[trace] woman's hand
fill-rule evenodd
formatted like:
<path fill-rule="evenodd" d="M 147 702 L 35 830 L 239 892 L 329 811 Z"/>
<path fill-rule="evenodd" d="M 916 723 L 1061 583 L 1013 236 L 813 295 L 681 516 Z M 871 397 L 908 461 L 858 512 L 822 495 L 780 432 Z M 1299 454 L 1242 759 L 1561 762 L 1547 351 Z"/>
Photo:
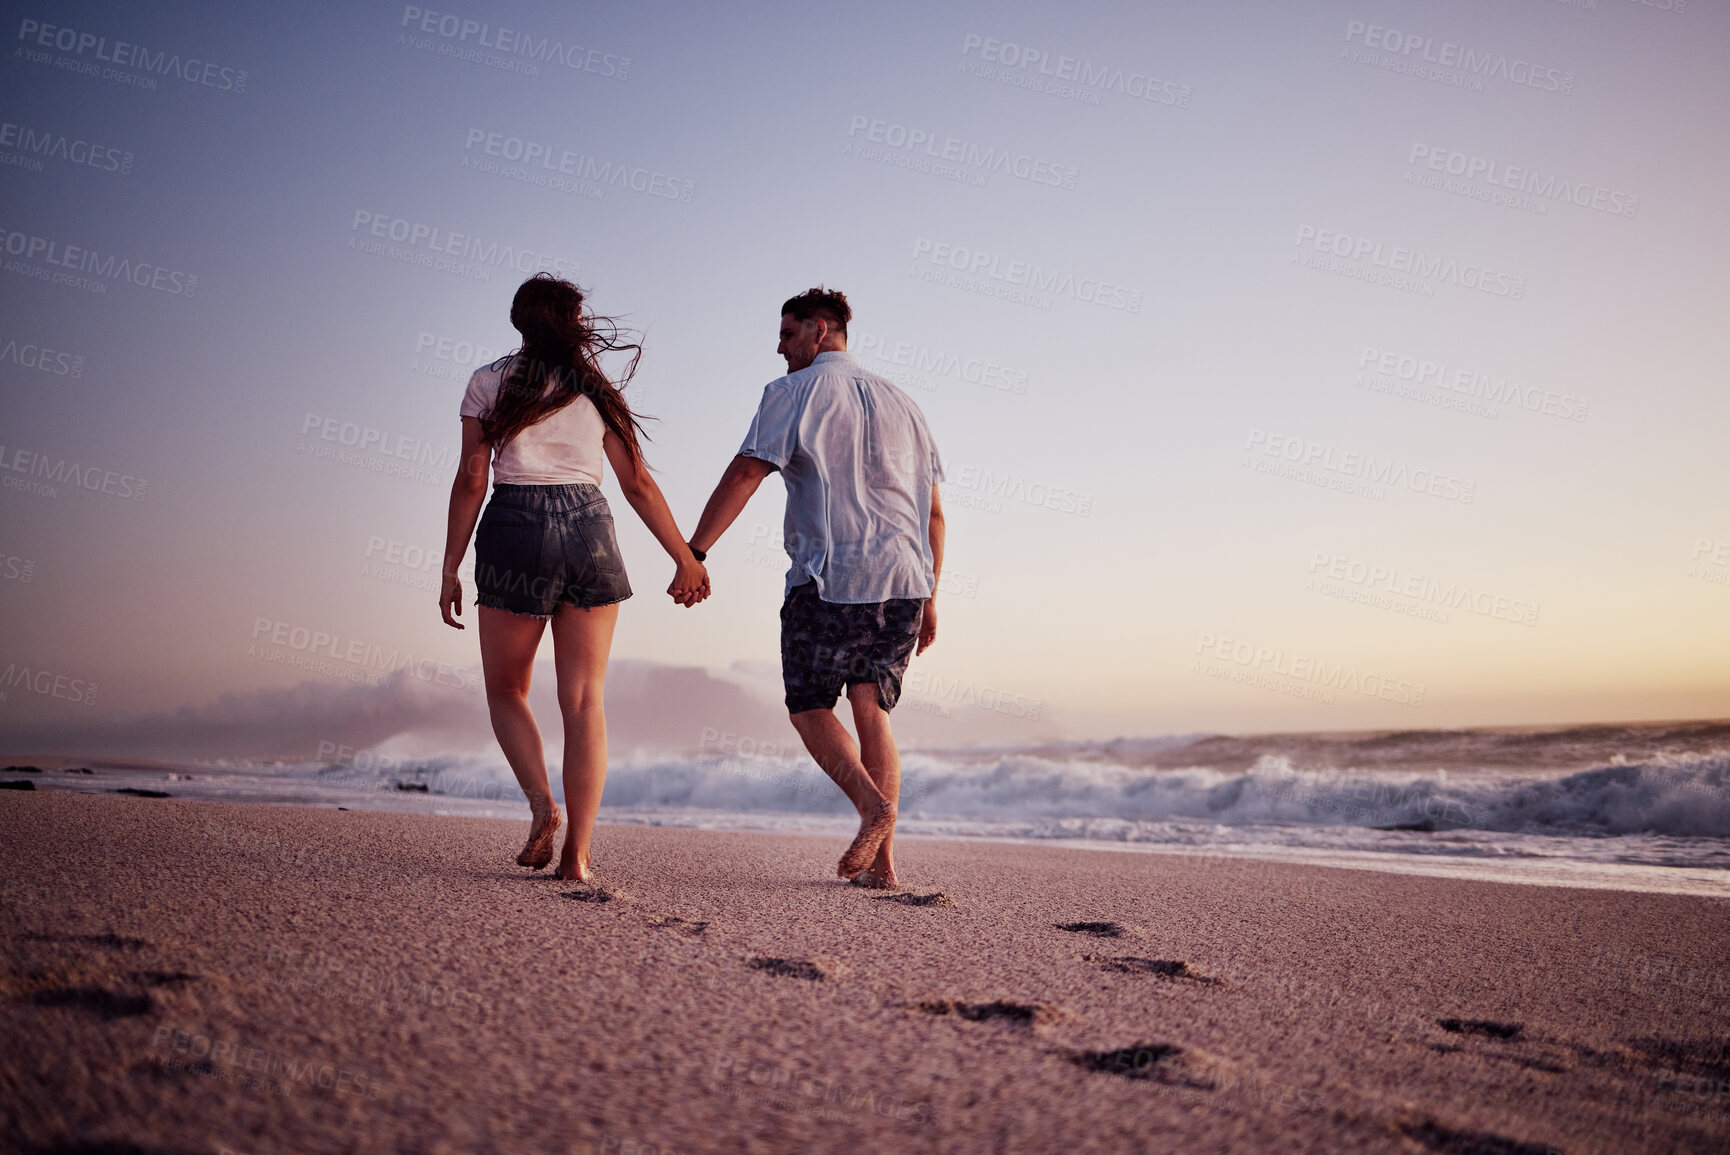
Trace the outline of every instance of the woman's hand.
<path fill-rule="evenodd" d="M 678 562 L 675 576 L 667 591 L 676 603 L 688 608 L 707 598 L 711 592 L 708 574 L 704 565 L 687 554 L 688 559 Z"/>
<path fill-rule="evenodd" d="M 445 574 L 442 578 L 439 603 L 444 622 L 448 625 L 460 630 L 466 628 L 463 624 L 453 619 L 453 613 L 459 617 L 462 612 L 462 585 L 458 576 L 454 574 Z"/>

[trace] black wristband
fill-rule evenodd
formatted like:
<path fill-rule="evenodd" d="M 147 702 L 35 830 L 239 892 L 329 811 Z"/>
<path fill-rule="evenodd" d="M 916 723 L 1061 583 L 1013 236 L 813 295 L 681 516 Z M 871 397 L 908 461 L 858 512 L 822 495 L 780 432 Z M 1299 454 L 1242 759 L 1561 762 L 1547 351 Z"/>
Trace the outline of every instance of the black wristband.
<path fill-rule="evenodd" d="M 687 543 L 695 558 L 700 563 L 706 561 L 706 552 L 695 548 Z"/>

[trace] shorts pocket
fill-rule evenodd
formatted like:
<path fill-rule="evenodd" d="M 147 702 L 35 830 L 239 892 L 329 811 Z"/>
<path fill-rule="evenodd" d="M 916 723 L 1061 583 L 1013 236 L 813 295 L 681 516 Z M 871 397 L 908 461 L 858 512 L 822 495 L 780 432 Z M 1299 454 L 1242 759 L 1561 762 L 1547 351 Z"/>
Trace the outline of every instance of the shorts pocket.
<path fill-rule="evenodd" d="M 481 591 L 522 591 L 530 589 L 540 576 L 546 529 L 541 517 L 524 510 L 489 506 L 484 513 L 476 532 L 476 586 Z"/>
<path fill-rule="evenodd" d="M 624 563 L 616 541 L 613 521 L 609 514 L 600 516 L 581 518 L 574 523 L 596 574 L 604 578 L 615 578 L 624 572 Z"/>

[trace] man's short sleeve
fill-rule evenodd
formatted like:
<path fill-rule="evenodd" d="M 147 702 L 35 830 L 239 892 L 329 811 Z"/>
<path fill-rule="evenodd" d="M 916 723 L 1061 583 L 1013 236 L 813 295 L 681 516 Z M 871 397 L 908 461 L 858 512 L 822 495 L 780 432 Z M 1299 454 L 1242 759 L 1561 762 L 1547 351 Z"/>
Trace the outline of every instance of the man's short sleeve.
<path fill-rule="evenodd" d="M 480 418 L 492 404 L 496 397 L 498 386 L 498 375 L 484 367 L 475 371 L 469 380 L 460 409 L 460 416 Z"/>
<path fill-rule="evenodd" d="M 739 455 L 760 458 L 782 469 L 787 465 L 798 445 L 798 426 L 803 406 L 799 403 L 802 395 L 778 381 L 766 387 L 758 410 L 739 450 Z"/>
<path fill-rule="evenodd" d="M 923 413 L 915 407 L 914 412 L 919 437 L 928 456 L 928 464 L 933 483 L 940 483 L 946 480 L 941 458 L 935 442 L 925 421 Z"/>

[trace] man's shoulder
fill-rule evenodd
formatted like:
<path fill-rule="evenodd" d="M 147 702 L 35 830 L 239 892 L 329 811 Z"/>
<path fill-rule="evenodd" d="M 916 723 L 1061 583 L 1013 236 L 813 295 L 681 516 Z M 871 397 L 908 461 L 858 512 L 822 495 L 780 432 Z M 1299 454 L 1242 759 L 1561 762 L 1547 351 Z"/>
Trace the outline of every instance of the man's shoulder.
<path fill-rule="evenodd" d="M 916 399 L 906 390 L 893 380 L 861 367 L 855 378 L 868 384 L 880 399 L 888 400 L 892 405 L 904 411 L 920 425 L 924 425 L 924 414 Z"/>
<path fill-rule="evenodd" d="M 881 374 L 869 369 L 851 354 L 847 353 L 843 356 L 819 361 L 791 377 L 811 373 L 810 381 L 831 380 L 842 382 L 864 381 L 875 388 L 899 395 L 911 402 L 911 398 L 895 383 Z"/>
<path fill-rule="evenodd" d="M 818 378 L 807 369 L 784 375 L 770 381 L 764 386 L 763 395 L 765 401 L 777 397 L 782 397 L 803 392 L 807 393 Z"/>
<path fill-rule="evenodd" d="M 813 392 L 825 384 L 849 381 L 860 375 L 856 363 L 837 360 L 822 360 L 772 380 L 764 388 L 765 400 L 776 396 L 796 398 L 802 400 L 808 399 Z"/>

